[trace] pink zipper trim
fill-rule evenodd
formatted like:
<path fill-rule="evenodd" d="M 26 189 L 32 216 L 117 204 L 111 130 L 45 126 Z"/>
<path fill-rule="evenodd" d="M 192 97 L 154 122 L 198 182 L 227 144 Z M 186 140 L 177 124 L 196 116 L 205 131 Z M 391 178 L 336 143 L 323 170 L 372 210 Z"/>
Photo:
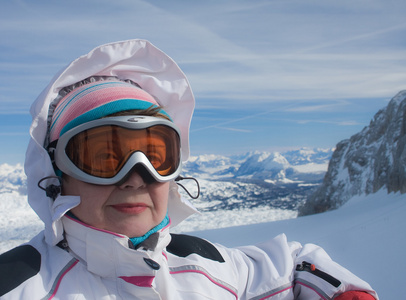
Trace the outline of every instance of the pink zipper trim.
<path fill-rule="evenodd" d="M 201 274 L 205 276 L 207 278 L 213 283 L 222 288 L 226 290 L 235 296 L 236 300 L 238 297 L 236 290 L 235 292 L 232 287 L 229 287 L 224 284 L 220 282 L 220 280 L 215 278 L 210 275 L 202 268 L 198 266 L 183 266 L 185 267 L 177 268 L 169 268 L 173 270 L 169 273 L 171 274 L 176 274 L 187 273 L 189 272 Z"/>
<path fill-rule="evenodd" d="M 88 228 L 90 228 L 97 231 L 106 233 L 111 234 L 118 237 L 122 238 L 126 238 L 127 237 L 110 231 L 105 230 L 98 228 L 92 226 L 82 222 L 83 221 L 78 220 L 67 215 L 64 216 L 71 220 Z"/>
<path fill-rule="evenodd" d="M 61 282 L 64 277 L 79 261 L 77 260 L 75 260 L 64 272 L 57 277 L 57 281 L 55 285 L 54 284 L 53 292 L 49 298 L 48 298 L 49 300 L 53 298 L 56 294 L 59 288 Z"/>

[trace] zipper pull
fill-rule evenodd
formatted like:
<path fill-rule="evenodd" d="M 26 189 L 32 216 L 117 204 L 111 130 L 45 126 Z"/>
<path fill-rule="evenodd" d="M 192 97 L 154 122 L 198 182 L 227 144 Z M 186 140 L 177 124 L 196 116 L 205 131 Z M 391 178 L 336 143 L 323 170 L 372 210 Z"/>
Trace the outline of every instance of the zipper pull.
<path fill-rule="evenodd" d="M 303 271 L 314 272 L 316 269 L 315 265 L 307 262 L 305 261 L 303 261 L 302 264 L 298 264 L 296 267 L 296 271 Z"/>
<path fill-rule="evenodd" d="M 301 262 L 303 263 L 297 265 L 296 267 L 296 271 L 305 271 L 310 273 L 324 280 L 332 285 L 337 288 L 341 285 L 341 281 L 340 281 L 334 277 L 316 268 L 315 265 L 305 261 Z"/>

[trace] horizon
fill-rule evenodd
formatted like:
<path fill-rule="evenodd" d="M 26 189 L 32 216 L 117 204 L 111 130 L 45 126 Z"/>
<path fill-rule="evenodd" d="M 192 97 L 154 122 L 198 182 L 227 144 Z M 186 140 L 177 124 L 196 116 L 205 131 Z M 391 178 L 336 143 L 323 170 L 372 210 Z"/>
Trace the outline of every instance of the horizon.
<path fill-rule="evenodd" d="M 0 148 L 0 164 L 24 163 L 24 156 L 29 137 L 28 132 L 31 120 L 29 106 L 46 86 L 57 71 L 76 58 L 105 43 L 135 38 L 147 39 L 175 60 L 188 77 L 196 99 L 196 107 L 190 130 L 191 157 L 203 154 L 232 155 L 255 151 L 279 152 L 302 148 L 332 148 L 343 139 L 347 139 L 367 126 L 377 111 L 386 106 L 389 100 L 406 87 L 406 72 L 403 68 L 406 60 L 406 25 L 403 14 L 406 9 L 406 3 L 401 0 L 372 0 L 367 5 L 346 0 L 338 3 L 329 3 L 319 0 L 304 3 L 296 0 L 286 1 L 198 1 L 186 5 L 184 1 L 123 1 L 115 3 L 106 0 L 74 1 L 67 3 L 57 3 L 47 0 L 35 4 L 21 0 L 4 2 L 0 16 L 1 31 L 0 50 L 0 104 L 1 108 L 0 136 L 5 146 Z"/>

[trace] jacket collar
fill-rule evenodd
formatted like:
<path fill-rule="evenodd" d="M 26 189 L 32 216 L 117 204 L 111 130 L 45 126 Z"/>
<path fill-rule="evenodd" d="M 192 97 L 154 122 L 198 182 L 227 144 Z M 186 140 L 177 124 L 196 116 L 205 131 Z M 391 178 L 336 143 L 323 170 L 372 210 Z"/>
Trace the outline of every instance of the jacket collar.
<path fill-rule="evenodd" d="M 151 260 L 155 263 L 161 264 L 164 258 L 163 251 L 169 243 L 171 239 L 169 232 L 169 226 L 164 228 L 148 239 L 145 244 L 141 244 L 137 249 L 133 249 L 128 245 L 132 244 L 127 236 L 114 233 L 98 229 L 85 224 L 68 216 L 63 216 L 62 220 L 70 253 L 86 265 L 88 271 L 102 277 L 118 277 L 135 276 L 138 274 L 153 274 L 154 270 L 151 266 Z M 157 239 L 152 245 L 153 249 L 150 249 L 151 245 L 149 239 Z"/>

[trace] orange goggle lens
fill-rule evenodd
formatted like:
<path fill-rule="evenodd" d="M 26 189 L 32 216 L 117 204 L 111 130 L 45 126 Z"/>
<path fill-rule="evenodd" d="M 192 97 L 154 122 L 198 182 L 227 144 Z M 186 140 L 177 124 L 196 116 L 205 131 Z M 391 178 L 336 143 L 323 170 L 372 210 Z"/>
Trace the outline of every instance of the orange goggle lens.
<path fill-rule="evenodd" d="M 76 167 L 90 175 L 103 178 L 112 178 L 121 170 L 133 153 L 138 152 L 142 152 L 148 159 L 159 175 L 166 176 L 173 174 L 177 169 L 180 163 L 180 139 L 176 131 L 169 127 L 164 125 L 156 125 L 142 129 L 130 129 L 114 125 L 103 125 L 103 126 L 92 128 L 79 133 L 70 139 L 65 149 L 67 155 Z"/>

